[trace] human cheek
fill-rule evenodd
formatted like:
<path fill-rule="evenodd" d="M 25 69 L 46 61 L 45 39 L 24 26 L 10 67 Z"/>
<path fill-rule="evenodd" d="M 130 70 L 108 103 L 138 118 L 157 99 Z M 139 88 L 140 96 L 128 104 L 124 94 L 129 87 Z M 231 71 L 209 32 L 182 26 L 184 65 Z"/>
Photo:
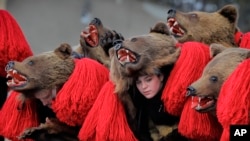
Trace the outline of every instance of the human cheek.
<path fill-rule="evenodd" d="M 138 90 L 139 90 L 139 91 L 141 94 L 143 89 L 142 88 L 142 84 L 141 83 L 136 85 Z"/>

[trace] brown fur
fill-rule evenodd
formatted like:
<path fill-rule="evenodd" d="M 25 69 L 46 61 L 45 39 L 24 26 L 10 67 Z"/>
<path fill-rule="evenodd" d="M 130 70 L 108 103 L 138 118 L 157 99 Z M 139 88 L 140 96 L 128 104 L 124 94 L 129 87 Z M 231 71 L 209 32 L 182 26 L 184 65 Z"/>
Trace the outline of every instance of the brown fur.
<path fill-rule="evenodd" d="M 65 43 L 66 44 L 61 44 L 58 48 L 53 51 L 47 52 L 42 53 L 37 55 L 31 56 L 27 58 L 21 62 L 13 61 L 14 62 L 9 62 L 7 66 L 7 70 L 16 70 L 18 74 L 20 74 L 24 76 L 27 80 L 25 85 L 19 86 L 10 86 L 11 89 L 17 91 L 21 93 L 26 97 L 33 97 L 36 92 L 37 92 L 44 89 L 51 89 L 57 87 L 61 87 L 67 80 L 73 71 L 74 67 L 74 62 L 72 57 L 71 56 L 72 49 L 69 45 Z"/>
<path fill-rule="evenodd" d="M 140 72 L 140 70 L 143 70 L 149 73 L 149 74 L 154 72 L 154 69 L 170 64 L 174 64 L 178 58 L 180 53 L 180 49 L 175 47 L 176 41 L 172 36 L 161 33 L 166 29 L 158 28 L 156 25 L 149 34 L 141 35 L 132 37 L 125 40 L 120 43 L 116 44 L 116 46 L 122 45 L 121 47 L 129 50 L 137 54 L 137 61 L 134 63 L 127 63 L 124 65 L 120 64 L 118 59 L 118 55 L 116 51 L 116 47 L 110 49 L 111 67 L 111 79 L 115 82 L 116 86 L 116 92 L 121 93 L 127 90 L 132 81 L 126 78 L 132 78 L 132 76 L 137 75 L 136 72 Z M 158 26 L 164 25 L 164 23 L 157 23 Z M 156 29 L 161 29 L 158 33 Z M 125 78 L 128 80 L 124 81 L 124 79 Z"/>
<path fill-rule="evenodd" d="M 21 139 L 31 138 L 35 140 L 36 141 L 56 141 L 60 140 L 67 141 L 78 141 L 77 135 L 79 130 L 79 129 L 75 127 L 71 127 L 67 125 L 62 123 L 58 120 L 53 118 L 49 119 L 50 118 L 46 118 L 46 122 L 41 124 L 37 127 L 27 128 L 29 129 L 24 130 L 18 138 Z"/>
<path fill-rule="evenodd" d="M 236 46 L 235 42 L 234 41 L 234 35 L 235 33 L 238 29 L 237 25 L 238 17 L 238 12 L 237 8 L 233 5 L 227 5 L 214 12 L 209 13 L 207 12 L 198 11 L 194 11 L 186 13 L 180 11 L 172 10 L 174 9 L 169 10 L 168 15 L 168 26 L 173 24 L 173 19 L 178 22 L 179 27 L 180 27 L 184 30 L 184 34 L 182 36 L 178 36 L 172 32 L 172 34 L 177 36 L 175 36 L 178 41 L 182 43 L 188 41 L 195 41 L 202 42 L 209 45 L 213 43 L 218 43 L 223 45 L 227 47 Z"/>
<path fill-rule="evenodd" d="M 217 101 L 218 96 L 223 83 L 241 62 L 250 57 L 250 50 L 241 48 L 227 48 L 221 45 L 217 44 L 212 44 L 210 48 L 211 56 L 215 57 L 209 62 L 205 68 L 201 77 L 196 81 L 191 84 L 188 89 L 190 95 L 202 97 L 212 97 Z M 198 111 L 203 112 L 211 111 L 214 115 L 216 105 L 213 106 L 215 107 L 210 107 L 212 108 L 198 110 Z"/>
<path fill-rule="evenodd" d="M 128 121 L 133 131 L 134 130 L 135 116 L 136 110 L 133 104 L 130 96 L 128 92 L 129 87 L 133 84 L 133 77 L 137 75 L 137 71 L 141 73 L 146 72 L 150 74 L 153 74 L 156 68 L 159 68 L 166 65 L 174 64 L 178 58 L 180 53 L 180 49 L 175 47 L 176 41 L 173 37 L 168 35 L 168 32 L 166 24 L 162 22 L 158 22 L 150 31 L 150 33 L 143 35 L 135 36 L 127 39 L 123 41 L 117 42 L 114 47 L 110 49 L 111 65 L 111 78 L 116 86 L 115 91 L 118 95 L 124 106 L 127 115 Z M 130 51 L 130 56 L 123 57 L 123 59 L 129 57 L 129 60 L 133 60 L 136 58 L 136 62 L 132 62 L 120 63 L 119 60 L 119 55 L 128 55 L 127 51 L 119 52 L 119 48 L 126 49 Z M 156 126 L 152 131 L 152 136 L 162 137 L 164 134 L 168 134 L 170 130 L 158 130 Z M 167 131 L 167 133 L 161 133 L 161 131 Z M 166 129 L 170 129 L 169 125 Z"/>
<path fill-rule="evenodd" d="M 55 88 L 60 88 L 68 79 L 73 71 L 75 65 L 74 60 L 71 55 L 72 51 L 71 46 L 65 43 L 56 48 L 54 51 L 46 52 L 37 55 L 31 56 L 27 58 L 21 62 L 13 61 L 9 62 L 6 68 L 8 74 L 12 74 L 14 69 L 17 73 L 8 77 L 16 81 L 19 78 L 16 74 L 20 74 L 27 79 L 25 84 L 20 86 L 12 85 L 8 86 L 13 90 L 20 92 L 23 100 L 26 98 L 34 98 L 35 95 L 44 94 L 42 93 Z M 78 132 L 75 130 L 70 130 L 69 131 L 70 127 L 58 121 L 53 120 L 49 122 L 54 124 L 49 124 L 45 123 L 38 127 L 34 127 L 30 129 L 27 129 L 27 132 L 23 133 L 22 138 L 32 138 L 38 141 L 49 140 L 54 141 L 52 139 L 60 140 L 64 140 L 70 138 L 67 140 L 75 140 Z M 74 132 L 75 136 L 71 136 Z"/>
<path fill-rule="evenodd" d="M 82 32 L 81 36 L 80 37 L 80 45 L 79 45 L 73 50 L 77 53 L 82 57 L 88 57 L 98 61 L 99 62 L 109 68 L 110 66 L 110 60 L 109 56 L 108 51 L 113 45 L 112 44 L 114 40 L 119 39 L 123 39 L 123 37 L 121 34 L 117 33 L 116 32 L 116 31 L 106 27 L 103 25 L 101 20 L 97 18 L 94 18 L 90 23 L 88 27 L 86 27 L 86 30 Z M 94 32 L 88 31 L 91 25 L 95 27 L 97 31 L 93 33 Z M 88 39 L 92 40 L 97 45 L 94 45 L 94 46 L 88 43 Z M 89 33 L 91 35 L 86 38 L 84 35 L 85 33 Z"/>

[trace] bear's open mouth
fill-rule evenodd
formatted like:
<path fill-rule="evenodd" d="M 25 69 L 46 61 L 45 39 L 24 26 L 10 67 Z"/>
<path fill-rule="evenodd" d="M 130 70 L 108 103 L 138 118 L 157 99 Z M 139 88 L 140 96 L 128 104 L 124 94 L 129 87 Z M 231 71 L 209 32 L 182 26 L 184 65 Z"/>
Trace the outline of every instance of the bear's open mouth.
<path fill-rule="evenodd" d="M 7 85 L 10 87 L 19 87 L 24 86 L 27 82 L 27 78 L 23 75 L 22 75 L 17 71 L 13 69 L 11 69 L 7 71 L 7 75 L 6 77 L 8 81 L 7 80 Z"/>
<path fill-rule="evenodd" d="M 94 47 L 98 46 L 99 42 L 98 35 L 98 31 L 96 27 L 97 26 L 92 25 L 88 25 L 90 26 L 86 27 L 86 29 L 81 32 L 81 37 L 83 37 L 86 42 L 86 45 L 87 43 L 90 47 Z"/>
<path fill-rule="evenodd" d="M 124 65 L 128 63 L 136 63 L 139 59 L 139 55 L 132 51 L 128 49 L 121 47 L 123 48 L 118 49 L 116 52 L 118 60 L 121 65 Z"/>
<path fill-rule="evenodd" d="M 175 36 L 179 36 L 179 37 L 183 36 L 185 32 L 184 33 L 184 29 L 181 28 L 181 27 L 175 18 L 168 18 L 167 22 L 167 26 L 168 26 L 171 33 Z"/>
<path fill-rule="evenodd" d="M 192 96 L 192 103 L 191 108 L 193 108 L 197 111 L 202 112 L 207 112 L 215 109 L 216 105 L 216 99 L 212 96 L 205 97 L 203 96 L 204 97 L 198 96 Z"/>

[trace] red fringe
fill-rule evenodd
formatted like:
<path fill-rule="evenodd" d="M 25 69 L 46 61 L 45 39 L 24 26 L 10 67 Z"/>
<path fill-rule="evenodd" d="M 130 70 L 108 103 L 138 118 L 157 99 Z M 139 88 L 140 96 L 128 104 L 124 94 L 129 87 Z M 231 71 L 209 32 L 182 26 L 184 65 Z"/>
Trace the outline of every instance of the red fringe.
<path fill-rule="evenodd" d="M 75 60 L 75 67 L 73 72 L 68 80 L 64 85 L 57 95 L 55 100 L 52 105 L 53 111 L 55 112 L 58 119 L 67 124 L 73 126 L 81 126 L 87 114 L 94 103 L 101 88 L 107 82 L 109 77 L 109 73 L 108 69 L 96 61 L 88 58 L 84 58 L 79 60 Z"/>
<path fill-rule="evenodd" d="M 250 32 L 246 33 L 242 34 L 244 33 L 238 31 L 237 33 L 236 31 L 234 38 L 235 42 L 239 47 L 244 48 L 250 49 Z"/>
<path fill-rule="evenodd" d="M 241 41 L 239 45 L 241 48 L 245 48 L 250 49 L 250 32 L 243 34 L 242 39 L 241 37 Z"/>
<path fill-rule="evenodd" d="M 79 137 L 80 141 L 87 141 L 85 140 L 98 141 L 137 141 L 137 140 L 128 126 L 124 110 L 122 105 L 118 98 L 117 94 L 114 93 L 115 88 L 114 84 L 110 81 L 105 84 L 100 92 L 96 101 L 88 115 L 79 133 Z"/>
<path fill-rule="evenodd" d="M 234 38 L 235 43 L 239 46 L 240 46 L 241 40 L 243 36 L 243 33 L 239 31 L 235 33 Z"/>
<path fill-rule="evenodd" d="M 25 37 L 20 27 L 14 18 L 8 11 L 4 10 L 0 10 L 0 56 L 0 76 L 4 77 L 6 76 L 5 67 L 8 62 L 8 61 L 12 60 L 21 61 L 27 57 L 32 55 L 33 54 L 29 45 L 27 42 Z"/>
<path fill-rule="evenodd" d="M 171 72 L 167 82 L 163 91 L 162 100 L 164 101 L 166 110 L 171 114 L 178 116 L 180 116 L 185 102 L 186 100 L 186 90 L 189 85 L 194 81 L 198 79 L 201 76 L 203 69 L 210 59 L 209 48 L 207 45 L 197 42 L 187 42 L 182 45 L 181 49 L 181 53 L 172 71 Z"/>
<path fill-rule="evenodd" d="M 26 100 L 23 106 L 22 105 L 21 100 L 20 102 L 17 98 L 19 94 L 13 90 L 3 106 L 0 112 L 0 135 L 12 140 L 17 140 L 17 136 L 19 136 L 21 132 L 22 132 L 27 128 L 39 125 L 38 116 L 35 111 L 36 111 L 36 102 L 35 104 L 33 100 Z M 18 110 L 18 106 L 19 107 L 22 106 L 22 109 Z"/>
<path fill-rule="evenodd" d="M 186 137 L 187 137 L 190 139 L 197 141 L 214 141 L 219 140 L 222 132 L 222 128 L 216 117 L 208 113 L 200 113 L 191 108 L 192 100 L 190 97 L 185 104 L 180 120 L 178 127 L 179 132 Z"/>
<path fill-rule="evenodd" d="M 249 118 L 250 112 L 250 82 L 249 84 L 250 78 L 250 59 L 247 59 L 240 64 L 224 83 L 218 98 L 217 107 L 217 116 L 219 121 L 222 125 L 224 129 L 223 134 L 221 138 L 221 141 L 223 141 L 229 138 L 229 126 L 233 124 L 237 124 L 250 125 L 250 116 Z"/>

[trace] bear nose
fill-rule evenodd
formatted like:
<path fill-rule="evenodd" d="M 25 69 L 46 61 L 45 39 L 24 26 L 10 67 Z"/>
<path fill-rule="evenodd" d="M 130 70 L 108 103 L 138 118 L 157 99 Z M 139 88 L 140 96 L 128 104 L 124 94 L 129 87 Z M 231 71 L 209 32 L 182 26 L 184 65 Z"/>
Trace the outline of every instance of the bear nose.
<path fill-rule="evenodd" d="M 113 40 L 113 45 L 115 50 L 119 50 L 122 46 L 122 40 L 115 40 L 114 42 Z"/>
<path fill-rule="evenodd" d="M 171 9 L 169 10 L 167 11 L 169 12 L 167 12 L 169 16 L 169 17 L 173 17 L 175 15 L 176 11 L 177 10 Z"/>
<path fill-rule="evenodd" d="M 100 19 L 95 17 L 90 23 L 91 26 L 91 24 L 96 25 L 101 25 L 102 23 Z"/>
<path fill-rule="evenodd" d="M 15 63 L 13 62 L 15 61 L 9 61 L 5 68 L 5 71 L 9 71 L 8 70 L 13 68 Z"/>
<path fill-rule="evenodd" d="M 186 96 L 195 96 L 196 94 L 195 95 L 196 91 L 195 88 L 191 86 L 190 85 L 187 89 L 187 93 Z"/>

